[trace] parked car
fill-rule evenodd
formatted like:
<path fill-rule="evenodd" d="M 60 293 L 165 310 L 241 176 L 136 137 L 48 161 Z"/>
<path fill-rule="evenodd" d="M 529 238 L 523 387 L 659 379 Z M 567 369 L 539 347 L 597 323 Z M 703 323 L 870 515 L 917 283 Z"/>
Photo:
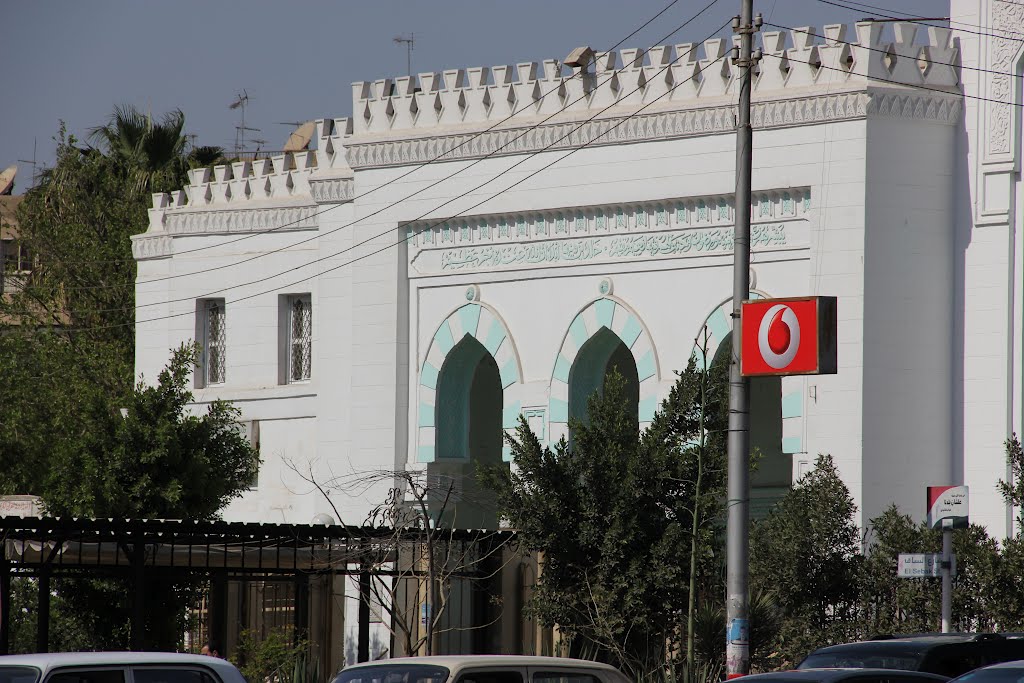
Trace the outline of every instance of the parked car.
<path fill-rule="evenodd" d="M 228 661 L 208 656 L 168 653 L 104 652 L 85 652 L 81 653 L 49 653 L 0 656 L 0 683 L 247 683 L 238 669 Z"/>
<path fill-rule="evenodd" d="M 1024 640 L 1006 637 L 995 633 L 977 634 L 925 634 L 909 636 L 881 637 L 871 640 L 825 647 L 813 652 L 798 665 L 797 669 L 836 668 L 879 668 L 929 672 L 952 678 L 981 667 L 1000 662 L 1024 659 Z"/>
<path fill-rule="evenodd" d="M 332 683 L 630 683 L 627 677 L 611 666 L 590 661 L 552 657 L 489 655 L 443 656 L 397 658 L 355 665 L 342 669 Z"/>
<path fill-rule="evenodd" d="M 957 683 L 1016 683 L 1024 678 L 1024 661 L 1014 661 L 1001 663 L 973 670 L 956 679 Z"/>
<path fill-rule="evenodd" d="M 744 683 L 943 683 L 949 680 L 948 677 L 925 672 L 883 669 L 852 668 L 854 669 L 810 669 L 749 675 L 742 678 Z"/>

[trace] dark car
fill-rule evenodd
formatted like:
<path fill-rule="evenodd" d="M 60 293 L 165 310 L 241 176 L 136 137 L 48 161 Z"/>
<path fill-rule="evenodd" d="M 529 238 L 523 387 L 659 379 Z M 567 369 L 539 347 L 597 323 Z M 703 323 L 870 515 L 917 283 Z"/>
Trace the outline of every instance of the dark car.
<path fill-rule="evenodd" d="M 943 683 L 949 680 L 947 677 L 925 672 L 897 670 L 853 668 L 855 669 L 810 669 L 749 675 L 742 678 L 743 683 L 761 682 L 766 683 Z"/>
<path fill-rule="evenodd" d="M 1017 683 L 1024 678 L 1024 661 L 1013 661 L 992 665 L 971 671 L 956 679 L 960 683 Z"/>
<path fill-rule="evenodd" d="M 798 669 L 835 668 L 878 668 L 928 672 L 952 678 L 990 664 L 1024 659 L 1024 640 L 1006 637 L 993 633 L 980 634 L 926 634 L 911 636 L 885 637 L 873 640 L 842 644 L 821 648 L 813 652 L 799 664 Z"/>

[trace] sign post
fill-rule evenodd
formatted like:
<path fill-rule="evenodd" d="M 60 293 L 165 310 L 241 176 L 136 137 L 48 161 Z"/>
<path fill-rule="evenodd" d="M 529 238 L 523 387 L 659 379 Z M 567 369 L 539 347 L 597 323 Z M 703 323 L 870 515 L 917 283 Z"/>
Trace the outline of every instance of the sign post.
<path fill-rule="evenodd" d="M 943 530 L 941 570 L 942 586 L 941 629 L 943 633 L 951 632 L 951 600 L 953 567 L 952 544 L 952 530 L 959 528 L 967 528 L 969 524 L 969 495 L 967 486 L 929 486 L 927 490 L 928 513 L 927 520 L 929 528 Z"/>

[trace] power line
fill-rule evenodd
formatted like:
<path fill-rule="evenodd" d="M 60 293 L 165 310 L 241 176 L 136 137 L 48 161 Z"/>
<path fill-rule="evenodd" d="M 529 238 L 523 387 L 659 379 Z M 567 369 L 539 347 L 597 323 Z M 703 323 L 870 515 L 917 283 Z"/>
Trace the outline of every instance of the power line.
<path fill-rule="evenodd" d="M 418 165 L 403 174 L 389 180 L 359 195 L 353 196 L 353 202 L 401 180 L 421 169 L 437 161 L 444 161 L 444 157 L 461 148 L 512 119 L 516 115 L 526 110 L 529 105 L 525 105 L 521 108 L 513 110 L 508 116 L 485 129 L 471 135 L 457 145 Z M 266 230 L 258 230 L 236 238 L 213 244 L 175 252 L 177 256 L 221 247 L 262 235 L 272 233 L 337 209 L 345 204 L 336 204 L 315 212 L 301 219 L 282 224 Z M 343 229 L 382 212 L 415 195 L 466 170 L 466 166 L 431 185 L 424 188 L 374 212 L 338 228 Z M 672 0 L 668 5 L 606 51 L 611 52 L 651 24 L 681 0 Z M 708 4 L 681 26 L 686 26 L 711 8 L 719 0 L 711 0 Z M 539 102 L 560 89 L 563 82 L 542 94 L 533 103 Z M 211 271 L 201 270 L 185 274 L 172 275 L 160 279 L 165 280 Z M 583 69 L 579 73 L 571 75 L 567 80 L 572 80 L 578 76 L 582 77 Z M 546 122 L 560 110 L 534 126 L 534 128 Z M 261 258 L 274 251 L 252 257 Z M 126 263 L 135 259 L 124 259 Z"/>
<path fill-rule="evenodd" d="M 882 18 L 898 20 L 934 28 L 934 24 L 926 23 L 907 13 L 851 0 L 844 0 L 845 4 L 831 0 L 817 0 L 817 2 L 838 7 L 849 10 L 860 11 L 866 9 L 903 15 L 903 17 L 897 17 L 887 16 Z M 1024 42 L 1019 39 L 995 34 L 964 29 L 954 29 L 962 32 L 1020 42 Z M 949 20 L 949 23 L 981 29 L 986 28 L 979 25 Z M 1014 35 L 1024 35 L 1013 31 L 1005 31 Z"/>
<path fill-rule="evenodd" d="M 499 195 L 535 177 L 540 173 L 599 140 L 665 97 L 693 78 L 695 74 L 678 82 L 659 96 L 623 118 L 592 139 L 576 147 L 537 170 L 530 173 L 519 180 L 454 215 L 438 220 L 414 234 L 419 234 L 460 216 L 492 200 Z M 408 241 L 412 236 L 404 238 L 310 276 L 267 290 L 239 297 L 224 303 L 233 304 L 270 293 L 281 291 L 373 256 Z M 258 280 L 221 289 L 199 296 L 161 302 L 160 305 L 200 299 L 234 289 L 260 283 L 337 256 L 390 233 L 394 229 L 389 229 L 352 246 L 316 260 Z M 618 103 L 612 103 L 543 148 L 531 154 L 479 186 L 450 200 L 446 204 L 461 198 L 488 184 L 541 153 L 549 149 L 593 121 L 600 115 Z M 82 328 L 64 328 L 65 331 L 93 331 L 111 329 L 193 315 L 193 310 L 146 319 L 127 324 L 120 324 Z M 696 44 L 686 53 L 679 55 L 660 70 L 657 75 L 661 75 L 680 59 L 696 49 Z M 709 39 L 729 25 L 731 19 L 713 31 L 705 40 Z M 726 57 L 720 56 L 713 60 L 709 66 L 716 64 Z M 412 221 L 420 220 L 437 209 L 433 209 Z M 641 90 L 639 86 L 626 95 Z M 113 311 L 126 311 L 129 309 L 109 309 Z"/>
<path fill-rule="evenodd" d="M 136 284 L 148 284 L 218 271 L 248 263 L 267 256 L 285 251 L 343 230 L 384 212 L 420 194 L 429 190 L 485 161 L 560 114 L 568 107 L 588 97 L 585 93 L 530 127 L 526 128 L 497 148 L 446 176 L 370 213 L 364 215 L 348 223 L 280 248 L 258 253 L 244 259 L 208 268 L 149 279 Z M 255 232 L 234 240 L 174 253 L 176 256 L 221 246 L 297 224 L 343 205 L 336 205 L 265 231 Z M 397 177 L 353 198 L 354 201 L 403 178 L 459 148 L 509 119 L 512 115 L 447 151 Z M 708 4 L 657 42 L 667 40 L 698 18 L 714 5 L 718 0 L 711 0 Z M 71 291 L 83 291 L 91 289 L 121 288 L 134 287 L 135 282 L 110 285 L 94 285 L 67 289 Z M 645 27 L 672 5 L 669 5 L 653 18 L 618 43 L 615 48 Z M 604 85 L 628 67 L 623 64 L 597 86 Z M 544 96 L 557 91 L 556 87 L 546 92 Z M 650 47 L 644 53 L 650 52 Z"/>
<path fill-rule="evenodd" d="M 863 76 L 871 80 L 921 90 L 947 95 L 972 99 L 1010 106 L 1023 107 L 1024 103 L 1016 103 L 968 94 L 958 91 L 950 91 L 918 84 L 912 84 L 863 74 L 859 74 L 839 68 L 792 58 L 792 57 L 763 53 L 767 57 L 772 57 L 779 60 L 786 59 L 791 62 L 795 62 L 846 74 L 852 73 L 856 75 Z"/>
<path fill-rule="evenodd" d="M 986 73 L 1008 76 L 1016 78 L 1024 78 L 1024 74 L 1017 74 L 978 67 L 974 67 L 953 63 L 933 60 L 915 55 L 906 55 L 896 54 L 897 57 L 912 59 L 932 65 L 948 66 L 954 68 L 959 68 Z M 802 33 L 819 38 L 825 39 L 831 42 L 857 47 L 884 54 L 890 54 L 888 50 L 831 38 L 827 36 L 812 32 L 803 28 L 798 29 L 765 21 L 765 25 L 785 30 Z"/>

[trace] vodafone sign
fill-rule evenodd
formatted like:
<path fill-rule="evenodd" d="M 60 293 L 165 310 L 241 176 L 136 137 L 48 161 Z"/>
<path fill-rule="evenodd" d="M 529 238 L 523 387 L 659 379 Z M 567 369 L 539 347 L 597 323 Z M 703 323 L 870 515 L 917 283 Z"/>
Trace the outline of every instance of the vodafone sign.
<path fill-rule="evenodd" d="M 836 374 L 836 297 L 806 297 L 786 299 L 766 299 L 742 302 L 741 311 L 741 373 L 745 376 L 813 374 Z"/>

